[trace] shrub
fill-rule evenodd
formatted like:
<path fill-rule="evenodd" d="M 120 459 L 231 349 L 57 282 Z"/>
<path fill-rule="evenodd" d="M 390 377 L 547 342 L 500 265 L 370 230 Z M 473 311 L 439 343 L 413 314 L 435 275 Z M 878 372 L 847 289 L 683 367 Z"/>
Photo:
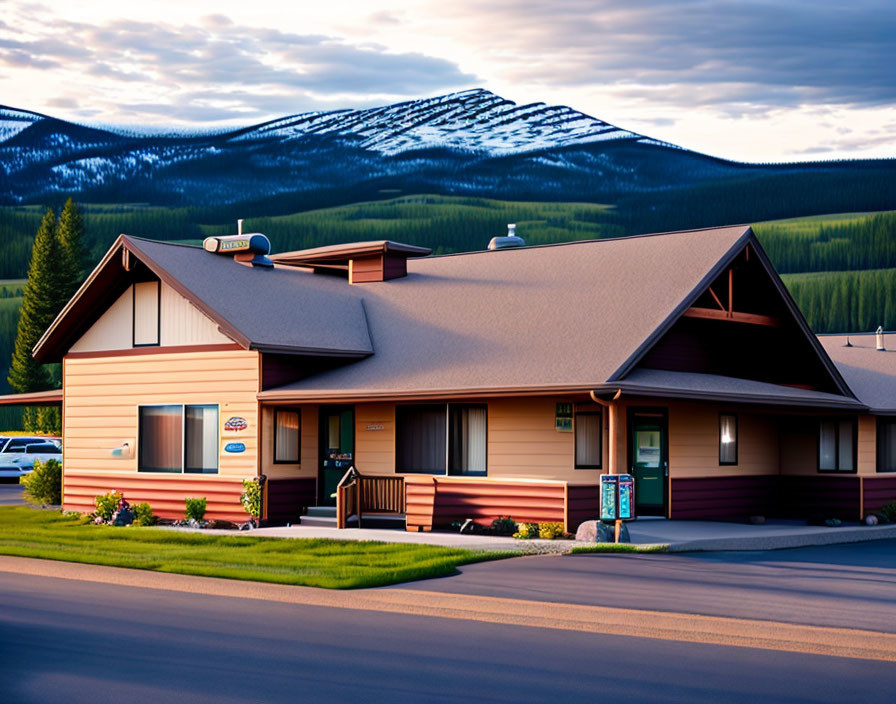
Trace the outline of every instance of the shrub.
<path fill-rule="evenodd" d="M 517 527 L 517 532 L 513 534 L 513 537 L 517 539 L 531 539 L 537 537 L 538 533 L 538 525 L 533 523 L 519 523 Z"/>
<path fill-rule="evenodd" d="M 262 510 L 262 494 L 261 485 L 257 478 L 244 479 L 242 483 L 244 490 L 240 498 L 242 504 L 245 510 L 252 518 L 257 520 L 261 516 Z"/>
<path fill-rule="evenodd" d="M 510 516 L 500 516 L 492 522 L 491 526 L 494 533 L 498 535 L 509 535 L 514 534 L 517 530 L 517 523 Z"/>
<path fill-rule="evenodd" d="M 134 505 L 132 509 L 135 517 L 134 518 L 133 525 L 138 526 L 152 526 L 157 522 L 157 518 L 154 514 L 149 503 L 143 502 Z"/>
<path fill-rule="evenodd" d="M 111 491 L 103 495 L 97 496 L 95 499 L 96 516 L 104 522 L 110 522 L 113 514 L 118 508 L 120 503 L 123 499 L 123 494 L 118 491 Z"/>
<path fill-rule="evenodd" d="M 200 497 L 196 498 L 185 498 L 185 518 L 188 520 L 192 520 L 199 522 L 203 520 L 206 511 L 207 501 L 206 497 Z"/>
<path fill-rule="evenodd" d="M 20 483 L 24 488 L 23 495 L 28 502 L 37 505 L 51 504 L 56 505 L 61 504 L 62 478 L 62 467 L 60 462 L 54 459 L 50 459 L 45 462 L 35 461 L 33 470 L 29 473 L 20 477 Z"/>
<path fill-rule="evenodd" d="M 564 533 L 564 525 L 560 522 L 547 522 L 538 524 L 539 538 L 552 540 L 562 536 Z"/>
<path fill-rule="evenodd" d="M 892 502 L 884 506 L 880 509 L 879 513 L 885 516 L 890 523 L 896 522 L 896 502 Z"/>

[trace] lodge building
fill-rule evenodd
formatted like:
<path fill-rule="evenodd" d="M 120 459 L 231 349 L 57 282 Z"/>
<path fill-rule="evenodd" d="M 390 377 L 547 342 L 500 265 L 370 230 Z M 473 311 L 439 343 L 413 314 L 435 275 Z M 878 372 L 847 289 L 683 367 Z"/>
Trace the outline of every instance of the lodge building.
<path fill-rule="evenodd" d="M 599 474 L 629 472 L 635 476 L 637 513 L 677 519 L 734 519 L 754 515 L 803 517 L 818 513 L 854 521 L 896 498 L 896 353 L 875 335 L 814 336 L 749 227 L 741 226 L 436 256 L 425 249 L 386 241 L 338 245 L 265 256 L 264 237 L 245 236 L 236 254 L 219 240 L 205 248 L 120 236 L 33 350 L 40 362 L 62 361 L 64 389 L 43 399 L 63 402 L 64 508 L 92 511 L 94 496 L 116 488 L 133 501 L 148 501 L 159 516 L 182 517 L 185 496 L 206 496 L 210 518 L 246 520 L 239 498 L 243 478 L 265 475 L 265 520 L 296 523 L 308 507 L 340 503 L 340 520 L 360 511 L 390 511 L 406 517 L 407 530 L 429 530 L 471 517 L 485 523 L 502 514 L 523 521 L 563 520 L 569 530 L 597 514 Z M 350 493 L 352 466 L 367 483 Z"/>

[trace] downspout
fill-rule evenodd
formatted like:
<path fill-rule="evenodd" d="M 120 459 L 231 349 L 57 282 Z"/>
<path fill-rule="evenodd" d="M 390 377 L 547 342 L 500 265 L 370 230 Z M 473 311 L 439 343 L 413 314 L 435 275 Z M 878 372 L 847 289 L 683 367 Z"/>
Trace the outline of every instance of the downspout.
<path fill-rule="evenodd" d="M 618 406 L 617 402 L 622 393 L 622 389 L 617 390 L 611 401 L 606 401 L 598 397 L 593 389 L 589 393 L 592 401 L 608 409 L 608 433 L 610 441 L 608 453 L 608 473 L 614 475 L 619 473 L 618 468 L 618 444 L 617 439 L 618 417 Z"/>

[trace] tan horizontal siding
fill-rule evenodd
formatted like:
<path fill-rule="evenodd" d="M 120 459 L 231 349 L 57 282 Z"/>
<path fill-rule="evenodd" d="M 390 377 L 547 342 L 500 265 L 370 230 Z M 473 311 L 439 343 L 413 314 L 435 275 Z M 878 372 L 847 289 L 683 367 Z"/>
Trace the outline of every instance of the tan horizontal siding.
<path fill-rule="evenodd" d="M 864 415 L 858 417 L 857 460 L 857 467 L 859 475 L 874 475 L 877 471 L 877 420 L 874 416 Z"/>
<path fill-rule="evenodd" d="M 779 474 L 778 428 L 775 421 L 756 413 L 710 404 L 682 403 L 671 403 L 667 405 L 669 416 L 669 468 L 671 477 L 706 477 Z M 738 463 L 734 465 L 720 465 L 719 460 L 719 412 L 737 415 L 738 441 Z"/>
<path fill-rule="evenodd" d="M 486 481 L 439 477 L 405 477 L 407 527 L 408 531 L 425 530 L 470 518 L 481 524 L 487 525 L 500 516 L 509 516 L 521 522 L 566 522 L 566 485 L 562 482 L 551 482 L 496 480 Z"/>
<path fill-rule="evenodd" d="M 218 517 L 244 515 L 238 501 L 241 479 L 256 476 L 258 469 L 257 420 L 258 352 L 242 350 L 214 350 L 216 351 L 151 354 L 135 356 L 66 358 L 64 362 L 64 504 L 81 510 L 92 510 L 92 497 L 87 495 L 111 484 L 122 484 L 130 476 L 132 486 L 151 499 L 152 507 L 172 514 L 182 510 L 183 494 L 195 486 L 207 490 L 210 508 Z M 219 468 L 217 475 L 161 474 L 138 473 L 138 406 L 156 404 L 215 404 L 219 412 Z M 225 432 L 223 426 L 232 415 L 246 419 L 249 428 L 240 432 Z M 110 453 L 126 441 L 135 448 L 132 457 L 116 458 Z M 242 442 L 246 452 L 234 454 L 224 452 L 223 447 L 229 442 Z M 223 495 L 215 482 L 227 482 Z M 75 481 L 76 476 L 89 479 L 86 485 Z M 145 483 L 155 487 L 151 492 Z"/>
<path fill-rule="evenodd" d="M 312 455 L 307 441 L 308 437 L 308 427 L 310 423 L 313 431 L 318 423 L 310 417 L 318 412 L 315 407 L 281 407 L 285 410 L 294 410 L 300 413 L 299 463 L 274 463 L 274 407 L 266 407 L 262 409 L 262 436 L 263 447 L 261 464 L 263 473 L 271 479 L 315 478 L 317 474 L 316 451 Z"/>
<path fill-rule="evenodd" d="M 395 404 L 385 403 L 373 403 L 371 404 L 358 404 L 355 408 L 355 450 L 356 466 L 363 474 L 384 475 L 395 475 Z M 367 430 L 368 425 L 383 426 L 383 430 Z"/>
<path fill-rule="evenodd" d="M 242 522 L 248 519 L 239 499 L 243 487 L 239 479 L 209 475 L 167 475 L 130 472 L 109 474 L 77 472 L 66 467 L 63 509 L 89 513 L 95 509 L 95 497 L 110 491 L 120 491 L 131 504 L 148 502 L 157 516 L 170 519 L 179 519 L 184 517 L 186 497 L 205 497 L 207 501 L 206 518 Z"/>

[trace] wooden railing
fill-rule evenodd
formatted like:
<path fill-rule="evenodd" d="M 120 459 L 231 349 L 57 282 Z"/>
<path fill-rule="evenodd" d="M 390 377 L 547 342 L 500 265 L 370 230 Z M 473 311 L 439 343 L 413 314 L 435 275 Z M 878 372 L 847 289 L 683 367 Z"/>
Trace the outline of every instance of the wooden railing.
<path fill-rule="evenodd" d="M 345 474 L 337 487 L 337 527 L 341 529 L 346 527 L 349 518 L 353 515 L 357 517 L 358 527 L 361 527 L 363 515 L 403 515 L 405 511 L 404 477 L 363 475 L 352 466 Z"/>

